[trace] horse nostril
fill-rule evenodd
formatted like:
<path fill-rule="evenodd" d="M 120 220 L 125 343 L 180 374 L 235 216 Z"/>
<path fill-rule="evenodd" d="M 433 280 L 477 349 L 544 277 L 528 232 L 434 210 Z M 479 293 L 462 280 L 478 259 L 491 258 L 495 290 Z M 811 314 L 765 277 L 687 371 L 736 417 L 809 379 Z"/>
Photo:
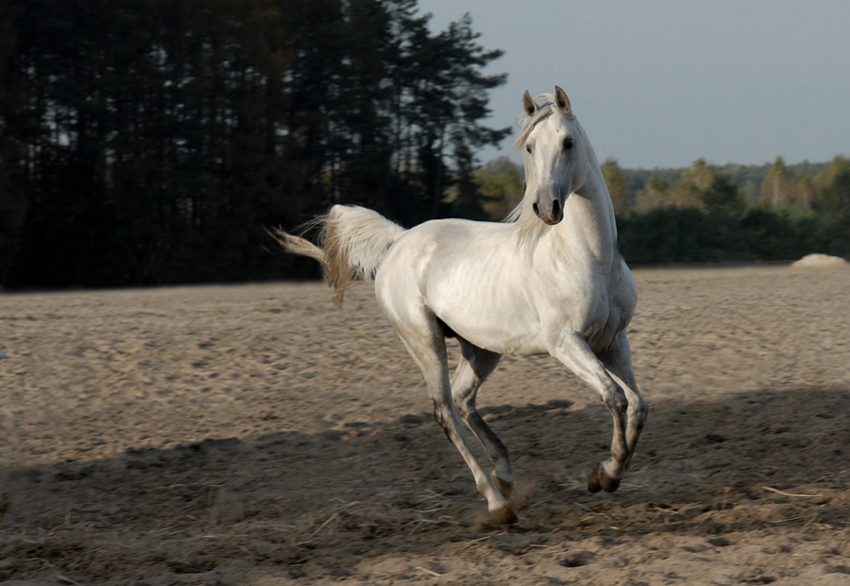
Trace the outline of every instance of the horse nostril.
<path fill-rule="evenodd" d="M 535 202 L 532 207 L 535 214 L 539 217 L 540 215 L 537 202 L 536 204 Z"/>
<path fill-rule="evenodd" d="M 554 200 L 553 202 L 552 211 L 553 218 L 557 219 L 560 218 L 561 212 L 561 208 L 560 204 L 558 200 Z"/>

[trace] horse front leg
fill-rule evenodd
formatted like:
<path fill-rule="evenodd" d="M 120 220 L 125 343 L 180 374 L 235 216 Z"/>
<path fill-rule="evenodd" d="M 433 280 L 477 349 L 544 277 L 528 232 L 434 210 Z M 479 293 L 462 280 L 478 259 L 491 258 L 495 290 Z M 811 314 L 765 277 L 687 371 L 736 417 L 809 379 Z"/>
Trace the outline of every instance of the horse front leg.
<path fill-rule="evenodd" d="M 648 406 L 639 391 L 634 374 L 630 346 L 625 332 L 621 332 L 612 342 L 608 349 L 600 353 L 599 357 L 606 369 L 615 376 L 625 385 L 624 389 L 628 401 L 626 441 L 629 452 L 629 459 L 626 463 L 627 467 L 634 454 L 637 443 L 648 416 Z"/>
<path fill-rule="evenodd" d="M 627 427 L 629 403 L 622 387 L 614 381 L 600 361 L 590 348 L 583 336 L 576 332 L 571 332 L 562 336 L 554 346 L 551 351 L 560 361 L 586 383 L 597 391 L 608 408 L 613 418 L 614 426 L 610 458 L 596 465 L 588 476 L 588 490 L 595 493 L 602 489 L 611 493 L 617 489 L 631 455 L 631 451 L 627 439 Z"/>

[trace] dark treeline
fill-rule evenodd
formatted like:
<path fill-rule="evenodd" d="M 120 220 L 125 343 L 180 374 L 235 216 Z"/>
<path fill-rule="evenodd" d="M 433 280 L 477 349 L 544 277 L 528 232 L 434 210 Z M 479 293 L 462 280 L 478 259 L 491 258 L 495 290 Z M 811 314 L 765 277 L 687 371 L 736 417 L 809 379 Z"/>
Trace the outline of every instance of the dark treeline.
<path fill-rule="evenodd" d="M 434 217 L 503 218 L 522 195 L 522 169 L 504 158 L 476 168 L 475 154 L 482 146 L 499 143 L 511 130 L 487 128 L 488 91 L 504 82 L 505 76 L 482 73 L 502 53 L 482 48 L 467 17 L 434 34 L 413 0 L 0 0 L 0 286 L 11 287 L 121 286 L 275 279 L 317 275 L 315 263 L 281 255 L 264 232 L 268 225 L 291 229 L 335 203 L 359 203 L 410 226 Z M 838 156 L 832 163 L 717 167 L 698 160 L 691 169 L 623 170 L 611 159 L 603 166 L 620 224 L 620 250 L 631 263 L 793 259 L 814 251 L 850 257 L 850 161 Z"/>
<path fill-rule="evenodd" d="M 701 159 L 687 169 L 630 170 L 620 168 L 616 161 L 609 159 L 602 167 L 617 215 L 620 251 L 630 263 L 668 263 L 795 260 L 814 251 L 850 258 L 850 160 L 838 155 L 831 163 L 786 165 L 781 156 L 772 164 L 757 166 L 734 165 L 714 166 Z M 502 217 L 522 197 L 522 168 L 504 158 L 489 163 L 476 171 L 485 208 L 495 217 Z"/>
<path fill-rule="evenodd" d="M 628 261 L 650 263 L 687 262 L 765 261 L 793 260 L 814 252 L 850 257 L 850 161 L 839 155 L 829 164 L 803 164 L 787 166 L 780 156 L 772 165 L 758 166 L 727 165 L 723 167 L 712 166 L 700 159 L 691 167 L 665 179 L 661 172 L 648 173 L 644 183 L 626 194 L 619 222 L 621 228 L 620 247 Z M 606 177 L 610 184 L 617 185 L 616 165 L 609 162 Z"/>
<path fill-rule="evenodd" d="M 482 217 L 472 176 L 475 152 L 483 145 L 498 143 L 510 130 L 486 128 L 488 90 L 503 83 L 504 76 L 485 76 L 481 70 L 501 53 L 481 48 L 467 18 L 434 35 L 413 0 L 0 0 L 0 285 L 11 287 L 120 286 L 296 277 L 316 268 L 265 250 L 265 226 L 281 224 L 290 229 L 333 203 L 361 203 L 411 226 L 428 218 L 457 214 Z M 448 203 L 445 196 L 452 188 L 456 196 Z"/>
<path fill-rule="evenodd" d="M 681 262 L 771 261 L 793 260 L 814 252 L 850 257 L 850 161 L 839 155 L 829 164 L 801 164 L 787 167 L 780 156 L 772 165 L 758 166 L 729 165 L 722 167 L 711 166 L 700 160 L 669 183 L 658 173 L 651 173 L 643 186 L 628 200 L 633 208 L 621 216 L 621 247 L 629 261 L 653 263 Z"/>

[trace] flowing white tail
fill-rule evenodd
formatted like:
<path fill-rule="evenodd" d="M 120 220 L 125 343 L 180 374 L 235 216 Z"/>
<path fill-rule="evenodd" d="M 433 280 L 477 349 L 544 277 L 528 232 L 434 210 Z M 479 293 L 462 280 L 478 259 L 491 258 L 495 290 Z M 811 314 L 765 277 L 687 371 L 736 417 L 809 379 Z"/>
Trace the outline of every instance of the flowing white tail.
<path fill-rule="evenodd" d="M 320 247 L 303 238 L 289 234 L 278 228 L 271 234 L 288 252 L 313 258 L 322 263 L 326 281 L 334 290 L 334 300 L 341 302 L 345 291 L 356 278 L 372 280 L 388 249 L 406 230 L 374 211 L 356 206 L 334 205 L 326 215 L 316 218 L 311 224 L 323 226 L 319 237 Z"/>

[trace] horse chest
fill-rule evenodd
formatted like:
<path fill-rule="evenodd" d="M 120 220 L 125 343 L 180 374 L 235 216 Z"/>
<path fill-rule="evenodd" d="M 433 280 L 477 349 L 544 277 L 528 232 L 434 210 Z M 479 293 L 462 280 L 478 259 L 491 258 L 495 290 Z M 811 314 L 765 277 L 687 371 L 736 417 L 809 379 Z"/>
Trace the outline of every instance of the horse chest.
<path fill-rule="evenodd" d="M 593 350 L 598 351 L 605 348 L 624 325 L 625 308 L 621 306 L 617 293 L 611 290 L 610 283 L 607 279 L 574 279 L 557 294 L 552 295 L 545 305 L 551 309 L 542 315 L 542 328 L 546 333 L 546 339 L 550 345 L 567 332 L 578 332 L 586 339 Z"/>

